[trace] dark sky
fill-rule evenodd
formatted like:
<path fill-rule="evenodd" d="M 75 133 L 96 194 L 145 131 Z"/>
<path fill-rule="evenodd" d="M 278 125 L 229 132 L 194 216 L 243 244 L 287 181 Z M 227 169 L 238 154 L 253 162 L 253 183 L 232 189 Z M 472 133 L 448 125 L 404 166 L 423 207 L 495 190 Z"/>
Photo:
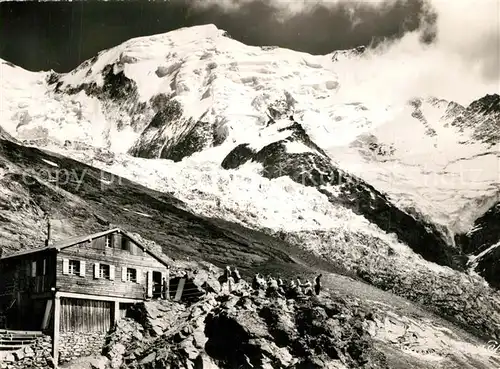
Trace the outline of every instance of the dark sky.
<path fill-rule="evenodd" d="M 363 21 L 354 27 L 346 7 L 338 6 L 333 9 L 318 7 L 309 12 L 296 15 L 282 22 L 276 19 L 276 10 L 263 0 L 250 3 L 236 11 L 228 12 L 215 5 L 205 10 L 192 8 L 186 0 L 171 0 L 167 2 L 132 1 L 128 2 L 0 2 L 0 57 L 29 70 L 53 70 L 66 73 L 101 50 L 115 46 L 129 38 L 166 32 L 177 28 L 199 24 L 213 23 L 225 30 L 235 39 L 250 45 L 277 45 L 316 54 L 325 54 L 337 49 L 343 49 L 400 36 L 406 31 L 417 28 L 423 0 L 404 1 L 381 10 L 360 6 L 356 15 Z"/>

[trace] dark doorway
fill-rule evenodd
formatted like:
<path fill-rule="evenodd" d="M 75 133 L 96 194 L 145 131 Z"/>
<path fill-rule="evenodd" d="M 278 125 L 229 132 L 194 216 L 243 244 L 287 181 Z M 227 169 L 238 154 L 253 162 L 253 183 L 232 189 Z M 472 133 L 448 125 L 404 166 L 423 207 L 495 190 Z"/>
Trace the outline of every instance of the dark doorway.
<path fill-rule="evenodd" d="M 161 298 L 162 276 L 161 272 L 155 271 L 153 271 L 153 298 Z"/>

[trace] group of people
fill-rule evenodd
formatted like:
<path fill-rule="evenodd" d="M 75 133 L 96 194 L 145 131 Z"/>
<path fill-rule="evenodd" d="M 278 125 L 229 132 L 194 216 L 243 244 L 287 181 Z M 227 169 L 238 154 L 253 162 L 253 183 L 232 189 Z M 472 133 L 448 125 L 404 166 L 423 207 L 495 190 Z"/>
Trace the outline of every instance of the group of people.
<path fill-rule="evenodd" d="M 256 293 L 262 292 L 267 296 L 275 296 L 289 298 L 296 298 L 308 296 L 319 295 L 322 288 L 321 280 L 322 274 L 320 274 L 314 278 L 314 284 L 310 280 L 302 281 L 298 278 L 285 282 L 281 277 L 275 278 L 269 275 L 265 278 L 258 272 L 254 277 L 250 288 Z M 243 285 L 249 287 L 242 278 L 237 268 L 226 266 L 224 274 L 218 279 L 222 286 L 227 285 L 228 291 L 231 292 L 241 289 Z"/>
<path fill-rule="evenodd" d="M 219 281 L 222 285 L 226 283 L 228 285 L 229 291 L 230 292 L 238 285 L 243 281 L 237 268 L 236 267 L 232 267 L 226 266 L 224 273 L 219 279 Z"/>
<path fill-rule="evenodd" d="M 265 278 L 258 273 L 254 277 L 252 283 L 252 288 L 257 291 L 265 291 L 266 295 L 271 296 L 277 296 L 289 298 L 297 298 L 305 296 L 319 295 L 322 287 L 321 282 L 322 273 L 315 277 L 314 284 L 309 280 L 302 282 L 300 278 L 292 279 L 286 283 L 280 276 L 276 279 L 269 275 Z"/>

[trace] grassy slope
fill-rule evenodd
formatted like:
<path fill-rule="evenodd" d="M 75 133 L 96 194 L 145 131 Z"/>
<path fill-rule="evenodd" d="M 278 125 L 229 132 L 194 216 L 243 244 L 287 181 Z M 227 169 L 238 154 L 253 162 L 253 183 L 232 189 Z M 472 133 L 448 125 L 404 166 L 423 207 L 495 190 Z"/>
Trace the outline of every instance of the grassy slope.
<path fill-rule="evenodd" d="M 281 240 L 230 222 L 200 217 L 179 209 L 181 202 L 167 194 L 156 192 L 124 179 L 115 177 L 76 161 L 58 155 L 0 140 L 0 245 L 10 250 L 40 246 L 44 238 L 43 212 L 50 212 L 52 218 L 61 219 L 62 225 L 53 236 L 59 239 L 104 229 L 110 223 L 140 234 L 145 238 L 161 245 L 165 253 L 173 258 L 189 257 L 193 260 L 205 260 L 220 266 L 237 265 L 246 275 L 258 271 L 280 273 L 283 277 L 302 276 L 312 276 L 320 269 L 332 272 L 339 271 L 337 267 Z M 422 319 L 429 319 L 443 326 L 448 326 L 469 342 L 477 342 L 474 338 L 422 309 L 414 307 L 407 301 L 358 281 L 332 274 L 325 279 L 325 286 L 332 292 L 379 310 L 369 301 L 382 300 L 393 311 Z M 394 356 L 394 362 L 405 361 L 406 354 Z M 111 184 L 103 184 L 103 179 L 115 179 Z M 387 345 L 387 352 L 394 349 Z"/>
<path fill-rule="evenodd" d="M 182 256 L 211 262 L 224 267 L 227 263 L 239 265 L 243 271 L 252 272 L 256 270 L 272 269 L 304 271 L 305 265 L 312 263 L 327 270 L 333 270 L 332 266 L 275 238 L 230 222 L 197 216 L 180 209 L 181 202 L 167 194 L 157 192 L 121 178 L 115 177 L 76 161 L 37 149 L 20 146 L 8 141 L 0 141 L 0 183 L 0 227 L 2 234 L 0 245 L 12 250 L 42 245 L 45 233 L 43 217 L 44 212 L 50 212 L 51 218 L 60 219 L 63 225 L 54 233 L 54 238 L 62 238 L 106 229 L 108 223 L 136 232 L 162 246 L 165 253 L 174 258 Z M 105 184 L 102 179 L 112 179 L 111 184 Z M 57 164 L 57 168 L 46 161 Z M 307 263 L 300 260 L 307 257 Z"/>

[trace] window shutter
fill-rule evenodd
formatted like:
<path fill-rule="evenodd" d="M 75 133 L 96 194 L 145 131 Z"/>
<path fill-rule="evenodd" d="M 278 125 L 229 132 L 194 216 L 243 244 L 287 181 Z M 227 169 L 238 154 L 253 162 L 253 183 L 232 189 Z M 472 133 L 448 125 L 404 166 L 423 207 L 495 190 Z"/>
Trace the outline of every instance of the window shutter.
<path fill-rule="evenodd" d="M 92 241 L 91 241 L 93 245 L 91 246 L 94 248 L 101 250 L 105 250 L 106 248 L 106 243 L 104 235 L 103 237 L 101 237 L 97 238 Z"/>
<path fill-rule="evenodd" d="M 31 275 L 32 277 L 36 277 L 37 267 L 37 263 L 36 261 L 32 261 L 31 264 Z"/>
<path fill-rule="evenodd" d="M 86 262 L 84 261 L 80 261 L 80 275 L 81 277 L 85 277 L 86 273 Z"/>
<path fill-rule="evenodd" d="M 110 265 L 110 280 L 115 280 L 115 267 L 114 265 Z"/>
<path fill-rule="evenodd" d="M 67 259 L 63 259 L 63 269 L 62 273 L 65 275 L 69 274 L 69 260 Z"/>
<path fill-rule="evenodd" d="M 116 249 L 120 249 L 121 247 L 121 243 L 122 235 L 119 233 L 115 233 L 113 236 L 113 247 Z"/>
<path fill-rule="evenodd" d="M 152 271 L 148 270 L 147 273 L 147 297 L 152 297 L 153 295 L 153 275 Z"/>
<path fill-rule="evenodd" d="M 42 271 L 42 275 L 47 275 L 47 269 L 46 271 L 47 267 L 46 269 L 47 263 L 47 259 L 44 258 L 43 261 Z"/>
<path fill-rule="evenodd" d="M 141 284 L 143 279 L 143 271 L 140 269 L 136 269 L 136 282 L 139 284 Z"/>
<path fill-rule="evenodd" d="M 127 280 L 127 269 L 126 267 L 122 267 L 122 276 L 121 278 L 123 282 L 126 282 Z"/>
<path fill-rule="evenodd" d="M 100 268 L 99 263 L 95 263 L 94 266 L 94 278 L 97 279 L 99 278 L 99 270 Z"/>

